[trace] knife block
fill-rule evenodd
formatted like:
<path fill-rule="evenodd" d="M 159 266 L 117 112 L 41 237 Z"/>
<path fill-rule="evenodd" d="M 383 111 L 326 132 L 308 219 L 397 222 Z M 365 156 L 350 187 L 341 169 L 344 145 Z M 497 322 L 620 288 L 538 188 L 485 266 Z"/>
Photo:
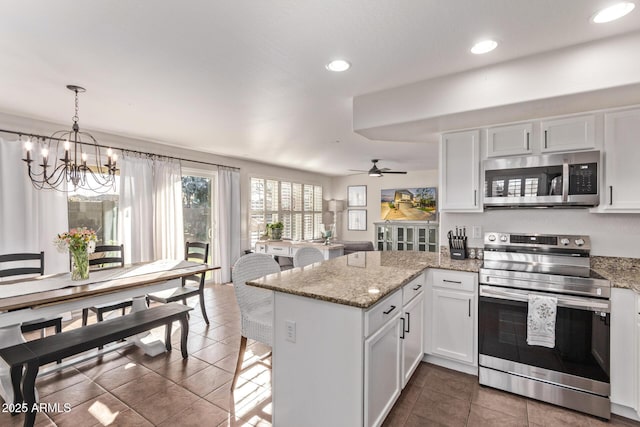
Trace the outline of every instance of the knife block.
<path fill-rule="evenodd" d="M 462 260 L 466 259 L 468 251 L 467 247 L 467 243 L 466 239 L 460 240 L 463 244 L 462 248 L 454 248 L 452 243 L 452 239 L 449 239 L 449 243 L 450 257 L 451 259 Z"/>

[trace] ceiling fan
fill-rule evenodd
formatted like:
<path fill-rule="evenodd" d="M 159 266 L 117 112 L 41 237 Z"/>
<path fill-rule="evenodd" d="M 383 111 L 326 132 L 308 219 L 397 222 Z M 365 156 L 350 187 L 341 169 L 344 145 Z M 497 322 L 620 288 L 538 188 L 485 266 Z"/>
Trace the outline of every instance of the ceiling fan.
<path fill-rule="evenodd" d="M 351 170 L 351 171 L 367 173 L 369 176 L 376 177 L 381 177 L 385 174 L 407 174 L 407 171 L 394 171 L 387 168 L 378 168 L 377 163 L 380 159 L 372 159 L 373 166 L 367 171 L 363 170 Z"/>

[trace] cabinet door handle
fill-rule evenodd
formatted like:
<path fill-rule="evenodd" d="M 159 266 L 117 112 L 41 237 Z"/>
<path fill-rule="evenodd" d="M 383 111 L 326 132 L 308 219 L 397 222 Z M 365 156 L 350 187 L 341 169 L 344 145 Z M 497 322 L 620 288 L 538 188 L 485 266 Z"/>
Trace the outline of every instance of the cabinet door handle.
<path fill-rule="evenodd" d="M 392 311 L 396 309 L 396 306 L 395 305 L 391 305 L 390 309 L 386 311 L 383 312 L 383 314 L 387 315 L 391 313 Z"/>
<path fill-rule="evenodd" d="M 544 133 L 544 148 L 547 149 L 548 147 L 548 141 L 547 130 L 545 130 Z"/>
<path fill-rule="evenodd" d="M 530 133 L 528 132 L 526 132 L 526 150 L 529 151 L 530 149 Z"/>
<path fill-rule="evenodd" d="M 415 291 L 419 290 L 422 286 L 423 285 L 418 285 L 414 288 L 412 289 Z"/>
<path fill-rule="evenodd" d="M 469 299 L 468 302 L 468 317 L 471 317 L 471 299 Z"/>
<path fill-rule="evenodd" d="M 407 311 L 406 316 L 407 316 L 406 323 L 407 328 L 404 331 L 404 332 L 409 333 L 410 331 L 410 313 L 408 312 Z"/>
<path fill-rule="evenodd" d="M 613 203 L 613 186 L 609 186 L 610 199 L 609 204 L 610 205 L 614 204 Z"/>
<path fill-rule="evenodd" d="M 474 206 L 477 206 L 477 190 L 474 190 Z"/>
<path fill-rule="evenodd" d="M 462 285 L 462 282 L 460 281 L 455 281 L 444 279 L 443 278 L 443 282 L 448 283 L 450 283 Z"/>
<path fill-rule="evenodd" d="M 402 322 L 402 336 L 401 334 L 400 339 L 405 339 L 405 321 L 404 317 L 401 317 L 400 319 Z"/>

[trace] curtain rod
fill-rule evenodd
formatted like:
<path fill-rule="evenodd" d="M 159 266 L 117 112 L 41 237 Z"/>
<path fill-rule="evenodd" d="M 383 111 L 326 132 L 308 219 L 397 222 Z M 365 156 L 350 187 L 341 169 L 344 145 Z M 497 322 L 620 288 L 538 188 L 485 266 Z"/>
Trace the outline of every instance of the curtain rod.
<path fill-rule="evenodd" d="M 163 155 L 141 151 L 107 146 L 100 144 L 94 144 L 86 142 L 78 141 L 79 144 L 84 145 L 95 145 L 101 148 L 109 148 L 118 150 L 125 152 L 139 154 L 149 156 L 156 156 L 176 160 L 208 165 L 228 168 L 238 170 L 241 168 L 198 160 L 194 160 L 166 155 Z M 66 141 L 65 139 L 30 133 L 3 129 L 0 129 L 0 132 L 22 136 L 22 135 L 30 137 L 62 141 Z"/>

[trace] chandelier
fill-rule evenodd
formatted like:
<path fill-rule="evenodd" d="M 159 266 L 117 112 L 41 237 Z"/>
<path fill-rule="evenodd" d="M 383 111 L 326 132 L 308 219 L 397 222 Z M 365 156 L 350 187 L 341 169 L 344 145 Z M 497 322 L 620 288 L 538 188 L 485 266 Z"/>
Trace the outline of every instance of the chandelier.
<path fill-rule="evenodd" d="M 41 143 L 36 140 L 35 144 L 39 149 L 39 156 L 36 152 L 33 141 L 29 137 L 24 144 L 27 156 L 23 160 L 27 165 L 28 174 L 35 189 L 52 189 L 65 192 L 73 191 L 79 188 L 101 193 L 115 190 L 115 181 L 117 156 L 110 147 L 106 151 L 106 163 L 101 166 L 102 158 L 99 144 L 91 134 L 80 131 L 78 114 L 79 110 L 78 94 L 86 91 L 83 87 L 68 84 L 67 88 L 75 93 L 75 113 L 71 130 L 65 130 L 54 132 L 48 139 L 42 138 Z"/>

